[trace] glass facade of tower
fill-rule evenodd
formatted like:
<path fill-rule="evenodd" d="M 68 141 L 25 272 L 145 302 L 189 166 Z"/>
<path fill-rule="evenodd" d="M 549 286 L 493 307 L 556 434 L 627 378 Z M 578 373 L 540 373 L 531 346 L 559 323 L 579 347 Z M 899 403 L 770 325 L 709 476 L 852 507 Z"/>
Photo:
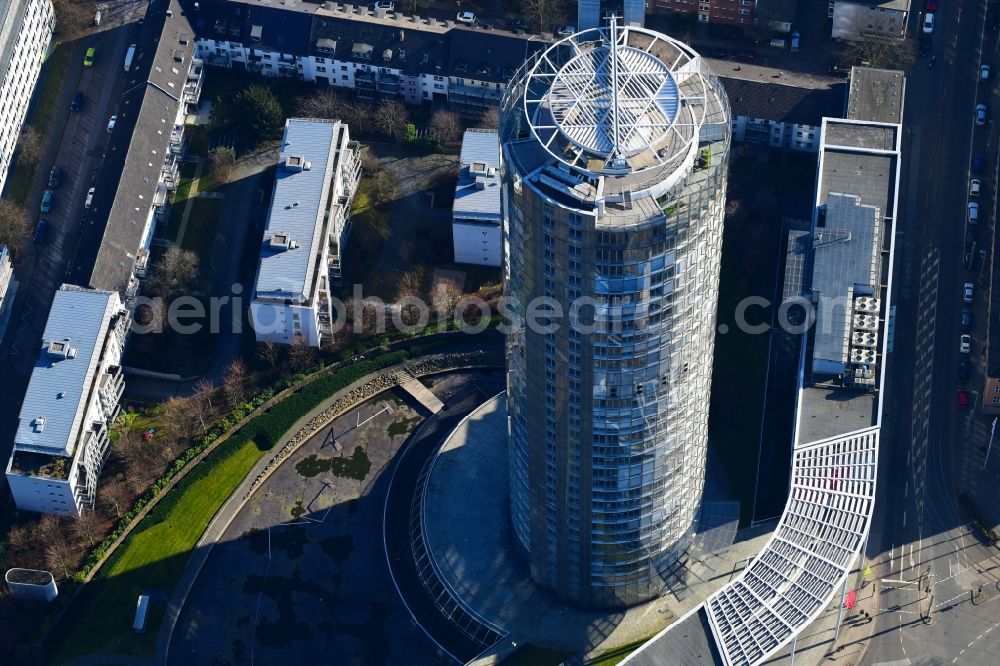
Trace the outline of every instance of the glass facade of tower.
<path fill-rule="evenodd" d="M 505 218 L 505 293 L 516 322 L 507 341 L 512 519 L 517 538 L 528 554 L 533 578 L 569 600 L 592 606 L 631 605 L 662 593 L 664 578 L 682 553 L 698 519 L 705 467 L 709 401 L 730 130 L 728 103 L 717 79 L 689 47 L 650 30 L 610 27 L 574 34 L 524 66 L 507 92 L 501 112 L 503 207 Z"/>

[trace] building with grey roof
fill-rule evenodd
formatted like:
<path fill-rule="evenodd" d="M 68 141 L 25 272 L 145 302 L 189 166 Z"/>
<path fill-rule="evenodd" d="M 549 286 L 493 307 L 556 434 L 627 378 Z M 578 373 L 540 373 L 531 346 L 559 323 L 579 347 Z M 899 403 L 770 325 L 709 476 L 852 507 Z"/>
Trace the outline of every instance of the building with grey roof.
<path fill-rule="evenodd" d="M 398 98 L 410 103 L 446 102 L 454 110 L 474 116 L 487 108 L 499 106 L 503 89 L 521 64 L 548 43 L 539 36 L 523 35 L 480 25 L 470 26 L 413 15 L 373 10 L 366 6 L 333 2 L 310 4 L 295 2 L 278 4 L 263 0 L 216 0 L 201 2 L 194 19 L 199 54 L 209 65 L 242 69 L 267 76 L 287 76 L 352 90 L 362 99 Z"/>
<path fill-rule="evenodd" d="M 179 185 L 179 167 L 184 148 L 184 124 L 188 110 L 196 106 L 200 96 L 203 77 L 202 61 L 196 58 L 193 29 L 179 0 L 154 0 L 149 6 L 118 108 L 117 121 L 111 136 L 92 205 L 86 212 L 82 222 L 87 232 L 82 235 L 68 275 L 70 282 L 92 288 L 117 291 L 127 304 L 131 302 L 148 270 L 149 251 L 156 224 L 165 223 L 169 215 L 167 195 Z"/>
<path fill-rule="evenodd" d="M 300 337 L 309 346 L 319 346 L 324 336 L 332 334 L 331 286 L 341 282 L 341 261 L 350 230 L 350 207 L 361 173 L 359 145 L 351 141 L 347 125 L 339 121 L 290 117 L 286 122 L 281 144 L 279 160 L 251 303 L 251 317 L 258 340 L 290 344 Z"/>
<path fill-rule="evenodd" d="M 499 138 L 496 130 L 470 129 L 464 133 L 460 162 L 460 173 L 456 186 L 452 220 L 454 259 L 456 263 L 466 263 L 501 267 L 503 253 L 500 182 L 498 172 L 500 167 Z"/>
<path fill-rule="evenodd" d="M 120 363 L 130 319 L 117 292 L 92 290 L 64 284 L 55 294 L 42 337 L 42 348 L 31 375 L 20 411 L 12 455 L 7 466 L 6 478 L 19 509 L 77 517 L 83 510 L 93 508 L 99 474 L 108 453 L 108 429 L 116 418 L 124 385 Z"/>
<path fill-rule="evenodd" d="M 2 191 L 8 175 L 8 171 L 42 64 L 49 45 L 54 27 L 54 14 L 51 0 L 0 0 L 0 107 L 3 111 L 3 121 L 0 125 L 0 191 Z"/>
<path fill-rule="evenodd" d="M 845 117 L 849 119 L 898 124 L 902 123 L 903 103 L 905 92 L 905 77 L 902 71 L 855 66 L 851 68 L 849 89 Z"/>

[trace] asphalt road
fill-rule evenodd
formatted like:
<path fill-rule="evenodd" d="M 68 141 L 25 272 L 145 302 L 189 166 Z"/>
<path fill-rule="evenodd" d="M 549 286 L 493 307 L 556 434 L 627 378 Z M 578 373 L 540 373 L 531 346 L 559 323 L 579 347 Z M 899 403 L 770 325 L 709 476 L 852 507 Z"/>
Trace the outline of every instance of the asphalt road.
<path fill-rule="evenodd" d="M 980 414 L 958 410 L 956 392 L 964 383 L 958 379 L 960 321 L 963 282 L 975 283 L 972 373 L 966 385 L 973 389 L 982 385 L 989 268 L 978 255 L 969 270 L 963 264 L 971 154 L 984 156 L 981 220 L 974 230 L 979 248 L 991 245 L 998 137 L 995 122 L 979 128 L 973 124 L 975 103 L 985 100 L 1000 123 L 997 83 L 981 85 L 977 82 L 981 53 L 983 63 L 998 64 L 997 34 L 989 29 L 986 0 L 951 0 L 938 13 L 934 37 L 934 67 L 922 57 L 908 75 L 904 123 L 906 131 L 897 236 L 894 355 L 890 361 L 875 521 L 867 552 L 883 582 L 874 635 L 863 663 L 966 664 L 995 663 L 1000 649 L 1000 591 L 997 549 L 982 544 L 968 527 L 969 517 L 958 503 L 956 479 L 968 465 L 983 458 L 965 433 Z M 910 34 L 915 34 L 922 16 L 913 13 Z"/>

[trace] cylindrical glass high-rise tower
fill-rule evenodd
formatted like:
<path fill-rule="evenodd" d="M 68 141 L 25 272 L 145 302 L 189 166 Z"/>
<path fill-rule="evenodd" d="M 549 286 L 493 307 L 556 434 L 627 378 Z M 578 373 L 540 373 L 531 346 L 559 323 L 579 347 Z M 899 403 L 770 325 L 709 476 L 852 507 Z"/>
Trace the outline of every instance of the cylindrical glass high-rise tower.
<path fill-rule="evenodd" d="M 630 605 L 662 593 L 666 576 L 684 549 L 699 516 L 706 461 L 707 430 L 730 129 L 728 102 L 719 81 L 690 47 L 654 31 L 610 25 L 564 38 L 524 65 L 505 94 L 500 122 L 505 240 L 505 289 L 516 322 L 507 339 L 512 512 L 515 533 L 529 555 L 532 577 L 568 599 L 590 606 Z"/>

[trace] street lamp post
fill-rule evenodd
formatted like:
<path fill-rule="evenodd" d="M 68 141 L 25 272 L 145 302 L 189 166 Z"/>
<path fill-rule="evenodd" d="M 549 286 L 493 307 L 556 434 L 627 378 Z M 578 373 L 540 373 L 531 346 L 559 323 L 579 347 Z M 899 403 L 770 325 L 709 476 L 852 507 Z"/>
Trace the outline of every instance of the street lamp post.
<path fill-rule="evenodd" d="M 984 462 L 983 466 L 981 471 L 985 471 L 987 466 L 990 455 L 992 445 L 997 427 L 998 418 L 994 418 L 991 429 L 991 436 L 989 441 L 987 453 Z"/>

